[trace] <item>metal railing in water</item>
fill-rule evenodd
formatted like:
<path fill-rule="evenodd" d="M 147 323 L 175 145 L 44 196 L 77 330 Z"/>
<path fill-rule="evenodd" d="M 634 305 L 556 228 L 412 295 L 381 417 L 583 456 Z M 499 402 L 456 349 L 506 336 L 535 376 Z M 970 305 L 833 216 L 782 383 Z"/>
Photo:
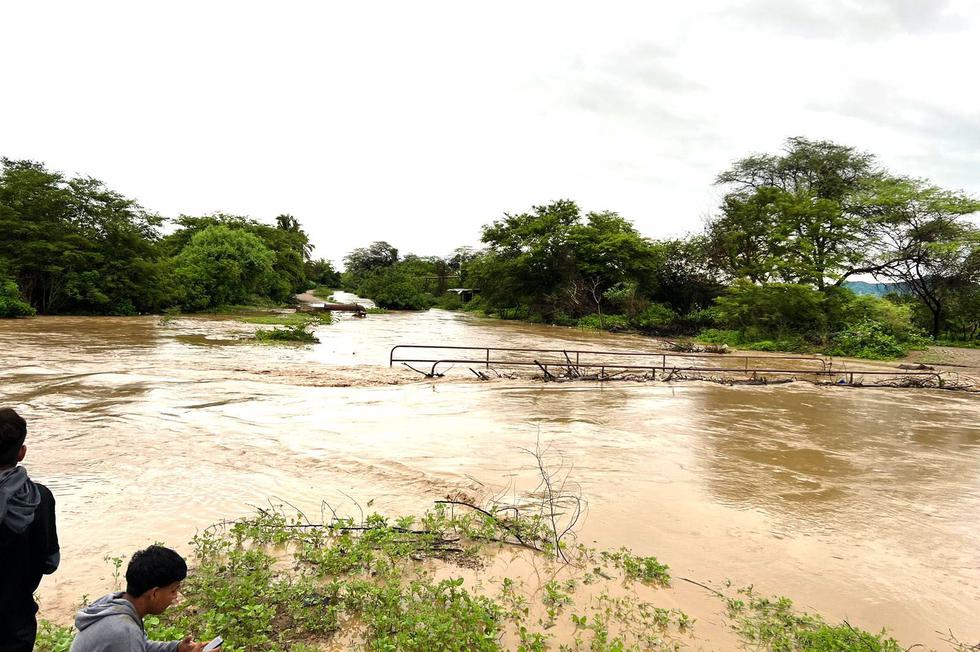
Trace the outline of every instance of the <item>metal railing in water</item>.
<path fill-rule="evenodd" d="M 428 375 L 435 376 L 440 365 L 457 364 L 473 365 L 485 367 L 539 367 L 546 377 L 550 375 L 549 368 L 565 370 L 579 376 L 582 369 L 599 369 L 598 379 L 613 377 L 606 373 L 615 371 L 615 375 L 630 371 L 667 372 L 755 373 L 770 375 L 805 375 L 835 377 L 849 384 L 854 384 L 856 376 L 859 380 L 864 376 L 933 377 L 941 386 L 942 376 L 934 372 L 901 372 L 877 370 L 834 369 L 832 357 L 779 355 L 766 356 L 689 352 L 645 351 L 606 351 L 567 349 L 551 349 L 406 344 L 393 346 L 389 355 L 389 367 L 398 362 L 411 367 L 410 363 L 432 365 Z M 692 359 L 719 361 L 739 361 L 736 365 L 708 366 L 683 363 Z M 812 368 L 777 368 L 758 365 L 784 362 L 814 364 Z M 406 351 L 417 351 L 418 355 L 403 357 Z M 624 357 L 646 362 L 625 362 Z M 439 352 L 461 352 L 463 353 L 443 355 Z"/>

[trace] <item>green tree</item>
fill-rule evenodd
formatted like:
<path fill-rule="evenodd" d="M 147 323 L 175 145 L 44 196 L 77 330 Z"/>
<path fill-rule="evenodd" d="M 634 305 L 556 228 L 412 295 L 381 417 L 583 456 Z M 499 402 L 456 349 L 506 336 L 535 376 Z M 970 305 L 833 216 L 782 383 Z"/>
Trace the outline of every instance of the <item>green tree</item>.
<path fill-rule="evenodd" d="M 534 313 L 550 318 L 560 315 L 578 316 L 603 312 L 603 297 L 608 290 L 624 283 L 635 283 L 641 296 L 655 286 L 656 259 L 654 244 L 639 234 L 628 220 L 611 211 L 583 213 L 572 200 L 560 200 L 547 205 L 534 207 L 527 213 L 508 215 L 484 227 L 482 239 L 488 248 L 467 264 L 467 283 L 479 287 L 483 298 L 489 305 L 500 308 L 522 306 Z"/>
<path fill-rule="evenodd" d="M 212 225 L 195 234 L 188 243 L 173 260 L 173 273 L 178 282 L 180 301 L 184 308 L 191 310 L 201 310 L 219 306 L 248 303 L 254 296 L 268 296 L 279 279 L 274 269 L 275 254 L 267 248 L 259 237 L 242 229 L 237 229 L 224 225 Z"/>
<path fill-rule="evenodd" d="M 334 269 L 333 264 L 328 260 L 324 259 L 308 260 L 305 265 L 305 273 L 306 277 L 310 283 L 320 286 L 325 286 L 335 288 L 340 286 L 340 274 Z"/>
<path fill-rule="evenodd" d="M 24 317 L 36 315 L 35 311 L 29 304 L 22 300 L 18 286 L 13 280 L 0 274 L 0 318 Z"/>
<path fill-rule="evenodd" d="M 356 277 L 378 269 L 394 265 L 398 260 L 398 250 L 387 242 L 377 241 L 366 247 L 353 250 L 344 259 L 346 272 Z"/>
<path fill-rule="evenodd" d="M 955 296 L 980 282 L 980 230 L 963 217 L 980 211 L 980 201 L 959 192 L 944 190 L 920 180 L 901 178 L 888 178 L 880 181 L 874 189 L 873 200 L 867 203 L 867 212 L 873 221 L 877 268 L 876 275 L 899 283 L 921 301 L 931 315 L 930 331 L 933 337 L 939 337 L 949 307 Z"/>
<path fill-rule="evenodd" d="M 980 283 L 972 283 L 960 287 L 950 296 L 946 310 L 946 320 L 947 326 L 952 332 L 956 338 L 967 341 L 977 340 L 980 335 Z"/>
<path fill-rule="evenodd" d="M 711 306 L 715 298 L 721 294 L 724 288 L 718 278 L 718 270 L 711 260 L 707 238 L 700 235 L 683 239 L 660 240 L 653 242 L 653 276 L 655 285 L 649 292 L 651 299 L 666 303 L 676 312 L 683 315 Z"/>
<path fill-rule="evenodd" d="M 161 219 L 145 210 L 133 200 L 107 188 L 98 180 L 86 177 L 69 179 L 59 173 L 48 171 L 41 163 L 3 159 L 0 174 L 0 231 L 5 235 L 0 241 L 0 257 L 28 302 L 42 313 L 69 311 L 124 313 L 153 308 L 158 298 L 157 231 Z"/>
<path fill-rule="evenodd" d="M 788 139 L 784 153 L 777 155 L 754 155 L 735 162 L 731 168 L 718 176 L 717 182 L 730 188 L 723 201 L 720 215 L 709 223 L 707 234 L 714 260 L 732 278 L 744 277 L 756 282 L 781 281 L 791 283 L 808 283 L 822 289 L 830 281 L 838 285 L 849 276 L 867 269 L 868 253 L 865 244 L 865 215 L 858 200 L 882 174 L 872 155 L 826 141 L 813 141 L 798 137 Z"/>
<path fill-rule="evenodd" d="M 424 278 L 410 265 L 398 264 L 379 269 L 363 278 L 357 288 L 357 293 L 362 296 L 369 297 L 381 307 L 386 308 L 413 310 L 425 310 L 432 306 L 434 297 L 426 290 Z"/>
<path fill-rule="evenodd" d="M 263 243 L 275 256 L 273 265 L 277 279 L 271 286 L 269 297 L 277 301 L 284 301 L 293 293 L 308 289 L 309 282 L 306 277 L 306 265 L 310 244 L 306 233 L 301 229 L 297 220 L 289 215 L 281 215 L 276 218 L 277 226 L 271 226 L 243 216 L 216 213 L 212 215 L 200 216 L 181 215 L 174 221 L 180 228 L 163 240 L 163 248 L 171 256 L 177 256 L 196 234 L 212 226 L 222 226 L 250 233 L 261 239 Z"/>
<path fill-rule="evenodd" d="M 279 214 L 275 219 L 277 228 L 283 231 L 296 235 L 295 242 L 297 242 L 301 251 L 303 260 L 308 261 L 312 253 L 313 245 L 309 241 L 307 234 L 303 231 L 298 220 L 293 216 L 289 214 Z"/>

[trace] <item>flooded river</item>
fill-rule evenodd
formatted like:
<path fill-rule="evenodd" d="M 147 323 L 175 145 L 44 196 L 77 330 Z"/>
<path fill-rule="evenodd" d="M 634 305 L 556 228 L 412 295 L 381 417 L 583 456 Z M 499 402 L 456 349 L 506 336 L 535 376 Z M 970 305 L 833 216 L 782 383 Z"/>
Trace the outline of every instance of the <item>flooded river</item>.
<path fill-rule="evenodd" d="M 888 627 L 901 641 L 944 648 L 935 630 L 951 630 L 964 642 L 980 638 L 980 396 L 930 390 L 860 389 L 794 383 L 772 387 L 726 386 L 697 382 L 631 384 L 545 383 L 505 379 L 481 384 L 464 368 L 434 382 L 407 370 L 388 370 L 389 347 L 406 343 L 631 350 L 651 347 L 648 339 L 482 319 L 463 314 L 434 311 L 340 319 L 317 330 L 322 343 L 309 347 L 259 346 L 235 341 L 255 328 L 226 317 L 136 318 L 43 318 L 0 322 L 0 404 L 16 407 L 29 421 L 27 469 L 57 495 L 63 568 L 41 584 L 42 617 L 67 622 L 79 597 L 107 591 L 111 579 L 104 555 L 123 555 L 156 540 L 184 549 L 197 528 L 281 498 L 319 517 L 321 501 L 357 514 L 351 499 L 391 512 L 423 509 L 453 488 L 502 487 L 534 462 L 523 450 L 541 444 L 562 451 L 590 506 L 579 540 L 603 547 L 629 546 L 642 554 L 655 554 L 678 574 L 713 583 L 755 584 L 757 591 L 789 595 L 802 607 L 873 630 Z"/>

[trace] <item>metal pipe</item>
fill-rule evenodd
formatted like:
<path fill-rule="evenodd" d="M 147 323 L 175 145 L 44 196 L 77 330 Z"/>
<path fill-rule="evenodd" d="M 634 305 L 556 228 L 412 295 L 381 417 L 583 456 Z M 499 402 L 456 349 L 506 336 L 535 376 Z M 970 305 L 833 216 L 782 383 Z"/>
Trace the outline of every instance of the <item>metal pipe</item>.
<path fill-rule="evenodd" d="M 898 373 L 892 371 L 876 370 L 848 371 L 849 384 L 853 384 L 855 373 L 862 375 L 903 377 L 922 376 L 927 376 L 935 378 L 937 382 L 941 381 L 941 374 L 934 372 L 909 372 L 905 371 Z M 777 369 L 753 369 L 753 374 L 758 373 L 780 375 L 801 375 L 832 376 L 835 372 L 831 370 L 811 370 L 799 369 L 795 370 Z M 604 363 L 584 364 L 579 365 L 585 368 L 600 368 L 600 375 L 604 375 L 606 369 L 655 371 L 661 367 L 654 366 L 632 365 L 619 365 Z M 673 367 L 673 371 L 716 372 L 723 373 L 745 373 L 741 367 Z M 548 366 L 538 361 L 499 361 L 494 364 L 501 366 L 537 366 L 544 369 Z M 471 362 L 473 360 L 453 359 L 441 359 L 439 360 L 411 360 L 415 362 L 433 362 L 432 371 L 433 376 L 439 364 L 455 364 Z"/>
<path fill-rule="evenodd" d="M 604 351 L 560 349 L 546 349 L 503 347 L 482 347 L 447 345 L 421 345 L 409 344 L 392 346 L 389 356 L 389 366 L 393 366 L 393 362 L 413 362 L 432 361 L 419 358 L 393 358 L 397 349 L 423 349 L 436 350 L 486 351 L 486 361 L 462 360 L 462 362 L 481 363 L 488 364 L 491 352 L 546 353 L 565 354 L 569 352 L 574 352 L 577 358 L 582 355 L 591 355 L 633 357 L 643 357 L 658 356 L 662 357 L 662 367 L 666 369 L 666 360 L 668 356 L 676 358 L 712 358 L 717 359 L 724 354 L 708 353 L 683 353 L 659 351 Z M 783 360 L 819 362 L 822 368 L 826 369 L 828 365 L 828 358 L 821 356 L 739 356 L 744 360 L 747 369 L 749 360 Z"/>

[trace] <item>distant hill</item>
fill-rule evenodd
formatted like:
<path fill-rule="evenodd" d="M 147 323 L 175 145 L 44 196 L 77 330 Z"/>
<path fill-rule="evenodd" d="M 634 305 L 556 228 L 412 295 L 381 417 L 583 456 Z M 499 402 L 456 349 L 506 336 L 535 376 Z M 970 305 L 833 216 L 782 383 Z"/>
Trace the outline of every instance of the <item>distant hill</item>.
<path fill-rule="evenodd" d="M 905 283 L 873 283 L 862 281 L 846 281 L 842 284 L 858 295 L 868 295 L 883 296 L 889 293 L 902 293 L 906 291 Z"/>

